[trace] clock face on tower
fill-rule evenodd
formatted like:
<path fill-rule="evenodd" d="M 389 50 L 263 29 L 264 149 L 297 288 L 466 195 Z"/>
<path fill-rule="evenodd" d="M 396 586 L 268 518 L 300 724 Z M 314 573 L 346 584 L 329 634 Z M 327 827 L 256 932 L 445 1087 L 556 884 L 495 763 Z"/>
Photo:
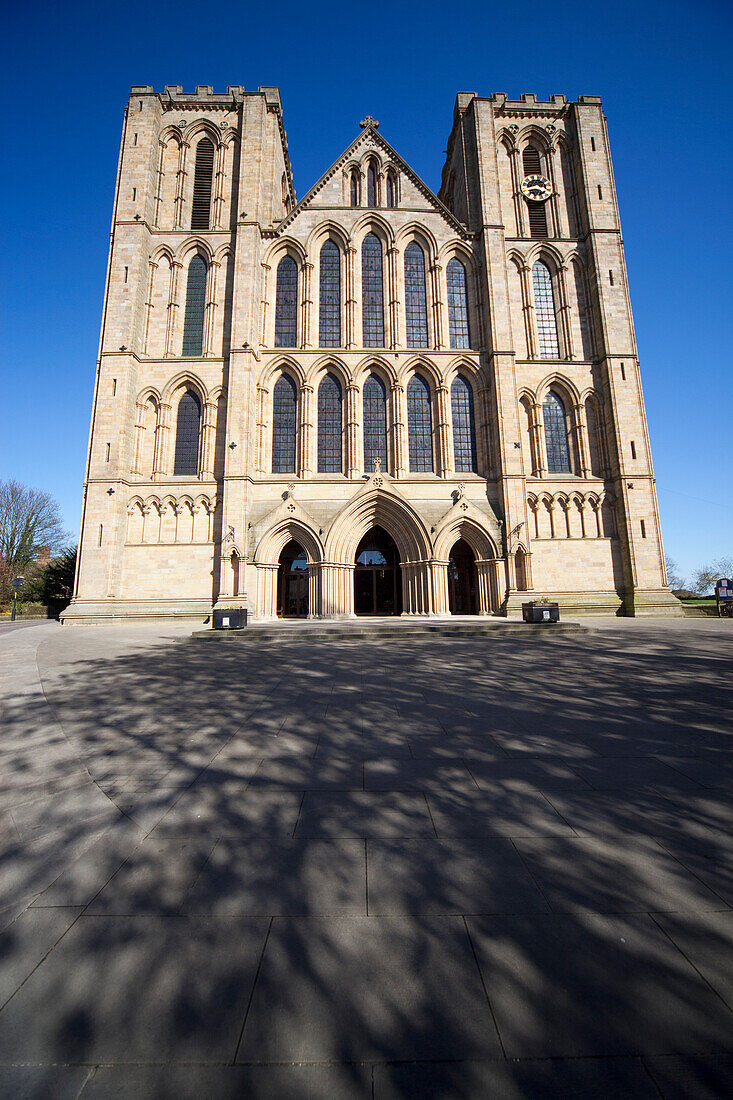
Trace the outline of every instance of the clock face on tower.
<path fill-rule="evenodd" d="M 520 185 L 520 189 L 522 193 L 528 200 L 536 202 L 543 201 L 550 197 L 552 190 L 552 186 L 549 180 L 544 176 L 537 174 L 525 176 Z"/>

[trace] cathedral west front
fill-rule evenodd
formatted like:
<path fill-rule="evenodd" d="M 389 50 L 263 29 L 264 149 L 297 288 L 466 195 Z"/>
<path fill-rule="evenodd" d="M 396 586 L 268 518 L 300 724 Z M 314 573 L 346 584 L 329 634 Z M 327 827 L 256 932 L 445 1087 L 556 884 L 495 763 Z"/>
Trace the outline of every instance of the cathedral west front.
<path fill-rule="evenodd" d="M 540 595 L 557 600 L 564 613 L 674 614 L 679 610 L 666 585 L 659 518 L 607 130 L 600 99 L 458 94 L 439 192 L 432 192 L 381 134 L 375 118 L 361 119 L 355 138 L 299 201 L 295 196 L 280 97 L 277 88 L 184 91 L 133 86 L 124 116 L 86 476 L 76 590 L 64 622 L 176 618 L 204 622 L 216 606 L 243 605 L 253 620 L 296 617 L 519 615 L 522 602 Z"/>

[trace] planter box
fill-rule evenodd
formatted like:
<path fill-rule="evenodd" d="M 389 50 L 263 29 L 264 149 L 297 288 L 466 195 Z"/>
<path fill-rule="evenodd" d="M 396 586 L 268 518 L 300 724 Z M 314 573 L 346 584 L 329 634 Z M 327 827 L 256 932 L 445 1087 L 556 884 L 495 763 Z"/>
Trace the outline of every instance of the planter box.
<path fill-rule="evenodd" d="M 213 624 L 213 629 L 218 630 L 226 630 L 241 629 L 247 626 L 247 609 L 241 608 L 233 608 L 231 609 L 215 609 L 212 614 Z"/>
<path fill-rule="evenodd" d="M 522 613 L 523 621 L 531 623 L 552 622 L 559 622 L 559 605 L 556 603 L 538 603 L 530 602 L 522 604 Z"/>

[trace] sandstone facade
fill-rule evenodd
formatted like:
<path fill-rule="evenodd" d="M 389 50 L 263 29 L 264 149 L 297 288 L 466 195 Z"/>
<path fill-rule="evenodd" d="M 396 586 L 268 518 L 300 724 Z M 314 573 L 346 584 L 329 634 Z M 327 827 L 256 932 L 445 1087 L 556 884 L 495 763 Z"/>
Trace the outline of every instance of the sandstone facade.
<path fill-rule="evenodd" d="M 296 203 L 278 90 L 231 87 L 224 93 L 133 87 L 125 112 L 85 486 L 76 592 L 65 623 L 173 616 L 204 619 L 215 605 L 242 604 L 256 620 L 291 613 L 337 617 L 363 613 L 516 615 L 533 593 L 555 598 L 567 612 L 675 613 L 679 607 L 667 589 L 653 473 L 607 132 L 600 100 L 458 94 L 439 195 L 432 193 L 380 134 L 376 120 L 363 119 L 356 139 L 300 201 Z"/>

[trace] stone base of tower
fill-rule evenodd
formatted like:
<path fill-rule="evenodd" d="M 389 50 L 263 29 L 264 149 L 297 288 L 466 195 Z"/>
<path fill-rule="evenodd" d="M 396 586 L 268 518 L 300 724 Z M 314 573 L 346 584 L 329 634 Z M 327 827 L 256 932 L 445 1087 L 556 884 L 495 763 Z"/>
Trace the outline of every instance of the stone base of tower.
<path fill-rule="evenodd" d="M 648 616 L 684 617 L 684 611 L 681 603 L 666 587 L 656 589 L 637 589 L 625 597 L 625 607 L 624 614 L 635 617 Z"/>
<path fill-rule="evenodd" d="M 589 615 L 610 615 L 631 617 L 648 616 L 682 617 L 684 613 L 680 602 L 665 588 L 644 590 L 639 589 L 634 592 L 620 595 L 615 591 L 593 591 L 581 592 L 543 591 L 542 595 L 552 602 L 558 603 L 561 617 Z M 537 594 L 529 592 L 514 592 L 509 595 L 504 610 L 507 617 L 517 619 L 522 617 L 522 604 L 537 598 Z"/>
<path fill-rule="evenodd" d="M 198 599 L 182 600 L 165 599 L 133 600 L 125 599 L 91 600 L 75 599 L 60 616 L 61 623 L 66 626 L 81 625 L 95 625 L 144 622 L 175 622 L 203 624 L 211 613 L 211 601 Z"/>

